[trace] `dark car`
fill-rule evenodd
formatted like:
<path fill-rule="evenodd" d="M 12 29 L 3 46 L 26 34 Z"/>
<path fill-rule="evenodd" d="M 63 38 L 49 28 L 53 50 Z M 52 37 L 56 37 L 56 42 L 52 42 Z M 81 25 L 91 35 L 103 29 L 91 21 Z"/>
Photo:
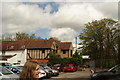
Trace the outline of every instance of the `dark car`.
<path fill-rule="evenodd" d="M 6 68 L 10 70 L 16 74 L 18 74 L 19 75 L 22 70 L 22 67 L 24 66 L 5 66 Z"/>
<path fill-rule="evenodd" d="M 74 64 L 67 64 L 65 65 L 63 70 L 65 71 L 63 72 L 68 71 L 73 71 L 73 72 L 77 70 Z"/>
<path fill-rule="evenodd" d="M 20 77 L 19 76 L 15 74 L 11 71 L 5 67 L 1 66 L 0 67 L 0 80 L 8 80 L 6 79 L 11 80 L 14 78 L 16 79 Z"/>
<path fill-rule="evenodd" d="M 100 72 L 95 73 L 91 75 L 91 80 L 120 80 L 120 65 L 117 65 L 115 66 L 110 69 L 106 71 Z"/>
<path fill-rule="evenodd" d="M 52 69 L 58 70 L 59 72 L 63 71 L 63 65 L 59 64 L 56 64 L 52 66 Z"/>

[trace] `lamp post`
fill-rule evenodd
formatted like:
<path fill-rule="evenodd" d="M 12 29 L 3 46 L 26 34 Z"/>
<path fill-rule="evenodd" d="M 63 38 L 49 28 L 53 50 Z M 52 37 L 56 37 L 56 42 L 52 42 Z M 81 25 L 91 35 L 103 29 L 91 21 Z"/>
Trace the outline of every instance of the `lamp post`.
<path fill-rule="evenodd" d="M 76 49 L 77 52 L 77 37 L 75 37 Z"/>

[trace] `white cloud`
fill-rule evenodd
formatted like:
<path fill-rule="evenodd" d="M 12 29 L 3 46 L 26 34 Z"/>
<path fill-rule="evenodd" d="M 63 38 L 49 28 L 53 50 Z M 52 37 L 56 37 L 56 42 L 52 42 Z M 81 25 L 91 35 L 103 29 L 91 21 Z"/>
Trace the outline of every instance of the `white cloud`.
<path fill-rule="evenodd" d="M 66 2 L 118 2 L 120 0 L 66 0 Z"/>
<path fill-rule="evenodd" d="M 103 3 L 98 3 L 92 4 L 95 9 L 101 12 L 103 12 L 101 13 L 105 15 L 104 16 L 109 18 L 118 19 L 118 3 L 114 2 L 105 2 Z"/>
<path fill-rule="evenodd" d="M 80 31 L 84 26 L 84 24 L 89 22 L 93 20 L 100 19 L 105 18 L 103 17 L 113 18 L 117 19 L 117 6 L 119 5 L 115 5 L 118 3 L 60 3 L 60 5 L 58 10 L 59 11 L 53 14 L 48 13 L 51 11 L 51 6 L 49 5 L 46 6 L 44 10 L 40 8 L 39 7 L 37 4 L 27 5 L 29 4 L 15 3 L 9 3 L 6 2 L 2 4 L 2 22 L 3 32 L 13 33 L 18 32 L 34 32 L 39 29 L 42 28 L 47 28 L 51 29 L 50 36 L 54 36 L 59 38 L 60 39 L 64 41 L 73 41 L 75 34 L 76 36 L 77 31 Z"/>
<path fill-rule="evenodd" d="M 118 2 L 120 0 L 8 0 L 10 1 L 6 0 L 0 0 L 3 2 L 29 2 L 27 1 L 32 2 Z"/>
<path fill-rule="evenodd" d="M 9 33 L 10 32 L 14 32 L 15 34 L 16 30 L 20 31 L 24 31 L 31 32 L 36 30 L 41 27 L 50 27 L 48 26 L 52 23 L 48 21 L 51 21 L 47 19 L 51 19 L 51 17 L 48 13 L 44 13 L 44 11 L 37 6 L 39 5 L 27 5 L 23 4 L 11 3 L 6 3 L 4 4 L 3 5 L 3 10 L 2 14 L 3 12 L 2 17 L 3 15 L 2 19 L 3 23 L 3 28 L 7 29 L 9 30 L 4 30 Z M 13 26 L 10 26 L 11 25 Z"/>
<path fill-rule="evenodd" d="M 58 12 L 56 13 L 54 17 L 52 26 L 55 27 L 70 27 L 76 30 L 78 30 L 82 27 L 83 27 L 84 24 L 90 21 L 103 18 L 104 17 L 102 13 L 98 11 L 90 4 L 83 4 L 79 3 L 75 4 L 77 3 L 73 4 L 75 3 L 69 3 L 71 4 L 66 4 L 60 7 Z"/>
<path fill-rule="evenodd" d="M 72 41 L 76 33 L 77 32 L 70 28 L 53 28 L 50 33 L 50 36 L 55 37 L 56 37 L 61 40 L 64 41 Z"/>

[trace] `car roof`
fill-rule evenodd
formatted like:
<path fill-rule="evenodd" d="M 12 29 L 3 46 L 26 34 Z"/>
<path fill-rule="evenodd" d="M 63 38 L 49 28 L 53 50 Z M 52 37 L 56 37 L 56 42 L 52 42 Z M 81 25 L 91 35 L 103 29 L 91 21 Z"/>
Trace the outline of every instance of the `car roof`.
<path fill-rule="evenodd" d="M 73 64 L 65 64 L 68 65 L 75 65 Z"/>

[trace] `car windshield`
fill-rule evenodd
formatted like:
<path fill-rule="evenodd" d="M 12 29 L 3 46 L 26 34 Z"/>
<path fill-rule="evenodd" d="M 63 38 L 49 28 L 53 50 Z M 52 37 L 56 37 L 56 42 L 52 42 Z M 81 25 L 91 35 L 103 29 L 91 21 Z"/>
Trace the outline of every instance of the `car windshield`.
<path fill-rule="evenodd" d="M 51 69 L 49 66 L 46 66 L 46 68 Z"/>
<path fill-rule="evenodd" d="M 56 65 L 53 66 L 55 67 L 60 67 L 60 64 L 56 64 Z"/>
<path fill-rule="evenodd" d="M 21 70 L 23 67 L 24 66 L 14 66 L 17 68 Z"/>
<path fill-rule="evenodd" d="M 7 69 L 3 67 L 0 67 L 0 72 L 5 75 L 10 74 L 14 74 L 12 72 Z"/>
<path fill-rule="evenodd" d="M 46 69 L 52 69 L 46 65 L 40 65 Z"/>
<path fill-rule="evenodd" d="M 73 65 L 67 65 L 64 67 L 73 67 Z"/>
<path fill-rule="evenodd" d="M 44 67 L 40 65 L 40 69 L 44 69 Z"/>

